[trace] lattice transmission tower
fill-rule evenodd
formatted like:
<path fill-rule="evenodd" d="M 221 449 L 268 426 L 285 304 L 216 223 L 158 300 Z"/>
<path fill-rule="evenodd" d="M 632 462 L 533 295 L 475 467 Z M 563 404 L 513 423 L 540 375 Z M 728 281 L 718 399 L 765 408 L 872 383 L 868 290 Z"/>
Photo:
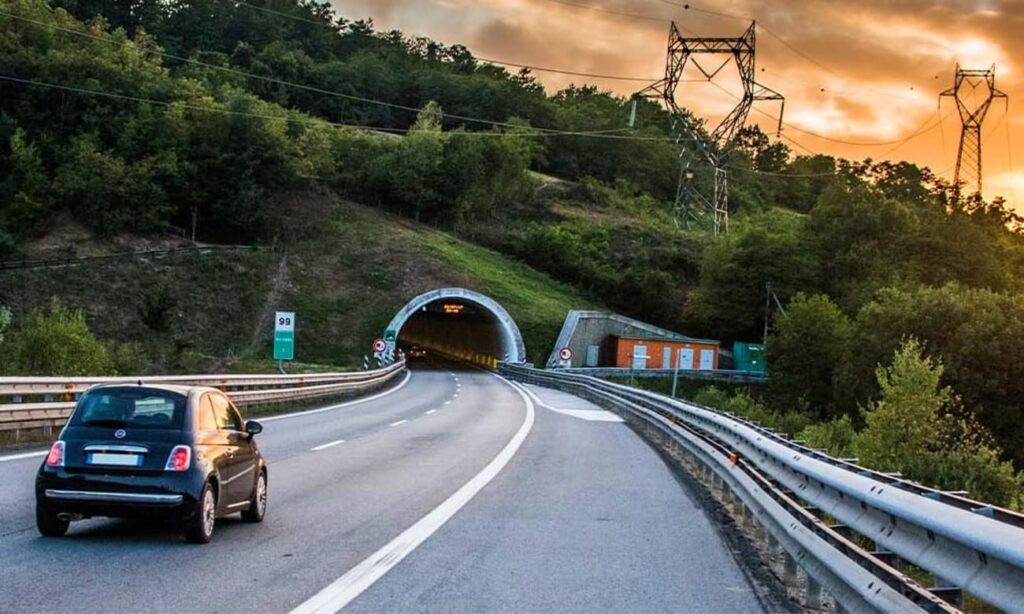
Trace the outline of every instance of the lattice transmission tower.
<path fill-rule="evenodd" d="M 982 125 L 993 101 L 998 98 L 1004 99 L 1008 106 L 1008 95 L 995 87 L 995 66 L 984 70 L 962 69 L 958 63 L 956 70 L 954 86 L 940 94 L 939 103 L 941 109 L 942 97 L 953 97 L 956 102 L 962 124 L 962 128 L 954 182 L 954 199 L 959 201 L 964 190 L 968 196 L 981 194 L 983 179 L 982 154 Z"/>
<path fill-rule="evenodd" d="M 674 21 L 670 28 L 665 78 L 638 92 L 635 96 L 662 100 L 672 115 L 673 135 L 679 151 L 681 165 L 675 203 L 676 218 L 688 226 L 692 222 L 699 222 L 708 211 L 714 213 L 714 231 L 716 235 L 728 231 L 728 174 L 722 163 L 722 154 L 744 126 L 753 103 L 759 101 L 781 101 L 778 132 L 781 132 L 784 97 L 779 93 L 755 82 L 756 22 L 752 23 L 741 37 L 688 37 L 682 35 Z M 711 83 L 730 63 L 735 63 L 742 85 L 743 93 L 734 109 L 707 135 L 702 132 L 689 114 L 677 104 L 676 93 L 682 80 L 684 69 L 691 64 Z M 694 182 L 694 174 L 685 144 L 689 139 L 694 141 L 713 173 L 711 194 L 704 194 Z M 710 70 L 700 63 L 700 56 L 715 57 L 715 68 Z M 719 63 L 722 56 L 727 56 Z"/>

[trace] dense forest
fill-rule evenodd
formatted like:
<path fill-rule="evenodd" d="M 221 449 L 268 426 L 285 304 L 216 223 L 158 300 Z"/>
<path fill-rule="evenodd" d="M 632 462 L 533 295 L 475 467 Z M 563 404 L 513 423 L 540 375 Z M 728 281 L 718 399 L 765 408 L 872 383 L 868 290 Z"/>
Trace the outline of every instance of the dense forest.
<path fill-rule="evenodd" d="M 184 233 L 204 242 L 285 244 L 274 194 L 309 185 L 440 228 L 509 254 L 625 313 L 687 333 L 728 340 L 760 340 L 768 318 L 771 384 L 760 400 L 771 412 L 795 411 L 837 431 L 870 426 L 865 413 L 885 404 L 885 391 L 907 371 L 939 375 L 934 392 L 942 416 L 968 416 L 981 455 L 994 451 L 1024 468 L 1024 365 L 1014 357 L 1024 352 L 1024 247 L 1020 219 L 999 199 L 955 199 L 952 185 L 910 162 L 797 155 L 754 127 L 745 129 L 726 156 L 733 222 L 730 234 L 715 240 L 705 228 L 678 228 L 670 211 L 680 164 L 667 113 L 652 102 L 641 102 L 635 127 L 628 128 L 631 100 L 583 84 L 548 93 L 528 70 L 514 72 L 477 60 L 468 48 L 376 29 L 371 20 L 353 21 L 335 14 L 328 4 L 289 0 L 0 0 L 0 258 L 17 254 L 58 216 L 71 215 L 98 235 Z M 765 309 L 769 286 L 783 309 Z M 700 164 L 695 147 L 682 153 Z"/>

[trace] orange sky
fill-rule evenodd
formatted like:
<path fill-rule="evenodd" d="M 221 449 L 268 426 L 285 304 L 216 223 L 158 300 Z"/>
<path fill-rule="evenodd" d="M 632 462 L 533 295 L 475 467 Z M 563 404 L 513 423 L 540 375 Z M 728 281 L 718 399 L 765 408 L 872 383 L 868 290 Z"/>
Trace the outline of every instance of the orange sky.
<path fill-rule="evenodd" d="M 1024 212 L 1024 148 L 1018 147 L 1024 134 L 1024 117 L 1014 111 L 1024 102 L 1016 97 L 1024 78 L 1024 1 L 824 0 L 726 0 L 689 3 L 693 8 L 758 19 L 758 81 L 786 95 L 785 134 L 805 148 L 790 144 L 797 153 L 815 152 L 858 159 L 868 157 L 912 160 L 951 180 L 961 127 L 952 100 L 946 99 L 938 111 L 938 93 L 952 85 L 956 61 L 968 68 L 986 68 L 996 63 L 998 88 L 1010 95 L 1008 113 L 1001 101 L 991 107 L 983 132 L 985 197 L 1002 195 Z M 332 0 L 339 13 L 350 18 L 373 17 L 379 29 L 399 28 L 409 35 L 428 36 L 449 44 L 462 43 L 480 57 L 573 71 L 655 78 L 664 72 L 668 20 L 675 19 L 681 27 L 704 36 L 740 36 L 748 24 L 744 19 L 716 16 L 683 9 L 674 0 Z M 676 99 L 714 124 L 731 106 L 731 100 L 710 84 L 683 84 Z M 535 74 L 552 92 L 572 82 L 589 82 L 628 96 L 644 83 L 579 78 L 540 72 Z M 750 117 L 772 134 L 776 123 L 756 110 Z M 734 92 L 739 90 L 734 72 L 715 79 Z M 767 114 L 778 115 L 778 104 L 764 103 L 759 108 Z M 903 143 L 899 142 L 925 127 L 932 128 Z M 645 20 L 612 13 L 627 13 L 649 17 Z M 800 129 L 828 137 L 831 141 L 804 133 Z"/>

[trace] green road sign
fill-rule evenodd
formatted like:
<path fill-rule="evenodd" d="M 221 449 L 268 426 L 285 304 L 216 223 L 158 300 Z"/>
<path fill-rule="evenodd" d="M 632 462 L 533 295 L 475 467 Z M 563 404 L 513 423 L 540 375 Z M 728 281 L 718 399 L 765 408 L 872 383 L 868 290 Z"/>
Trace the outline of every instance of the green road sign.
<path fill-rule="evenodd" d="M 294 360 L 295 340 L 294 335 L 294 331 L 275 331 L 274 335 L 273 358 L 276 360 Z"/>
<path fill-rule="evenodd" d="M 276 312 L 275 317 L 275 324 L 273 354 L 274 360 L 294 360 L 295 346 L 295 312 Z"/>

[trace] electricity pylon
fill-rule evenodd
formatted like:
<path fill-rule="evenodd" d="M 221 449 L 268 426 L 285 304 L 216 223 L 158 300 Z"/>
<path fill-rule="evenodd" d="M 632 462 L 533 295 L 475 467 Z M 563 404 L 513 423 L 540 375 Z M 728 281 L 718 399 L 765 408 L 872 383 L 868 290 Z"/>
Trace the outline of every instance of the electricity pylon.
<path fill-rule="evenodd" d="M 752 23 L 742 36 L 737 38 L 705 37 L 684 37 L 674 21 L 670 29 L 665 78 L 637 93 L 637 97 L 656 98 L 663 101 L 673 117 L 673 131 L 681 162 L 681 168 L 675 203 L 676 217 L 686 225 L 699 220 L 707 211 L 714 211 L 714 233 L 728 232 L 728 175 L 721 162 L 724 151 L 743 127 L 754 101 L 780 101 L 779 131 L 781 132 L 784 97 L 779 93 L 755 82 L 756 22 Z M 676 101 L 675 94 L 688 63 L 694 65 L 709 83 L 731 62 L 735 62 L 742 84 L 743 94 L 735 108 L 706 136 Z M 687 149 L 684 144 L 688 140 L 696 141 L 699 151 L 713 171 L 713 186 L 710 196 L 702 193 L 694 183 L 694 173 L 687 158 Z M 728 56 L 713 70 L 706 70 L 695 56 Z"/>
<path fill-rule="evenodd" d="M 953 97 L 957 104 L 962 126 L 954 183 L 954 199 L 959 203 L 963 190 L 967 189 L 968 196 L 981 195 L 983 179 L 982 154 L 982 125 L 992 103 L 997 98 L 1003 98 L 1008 103 L 1008 95 L 995 87 L 995 66 L 984 70 L 970 70 L 962 68 L 957 64 L 954 86 L 940 94 L 939 101 L 940 109 L 942 97 Z M 983 99 L 976 103 L 974 96 L 980 86 L 984 86 Z"/>

